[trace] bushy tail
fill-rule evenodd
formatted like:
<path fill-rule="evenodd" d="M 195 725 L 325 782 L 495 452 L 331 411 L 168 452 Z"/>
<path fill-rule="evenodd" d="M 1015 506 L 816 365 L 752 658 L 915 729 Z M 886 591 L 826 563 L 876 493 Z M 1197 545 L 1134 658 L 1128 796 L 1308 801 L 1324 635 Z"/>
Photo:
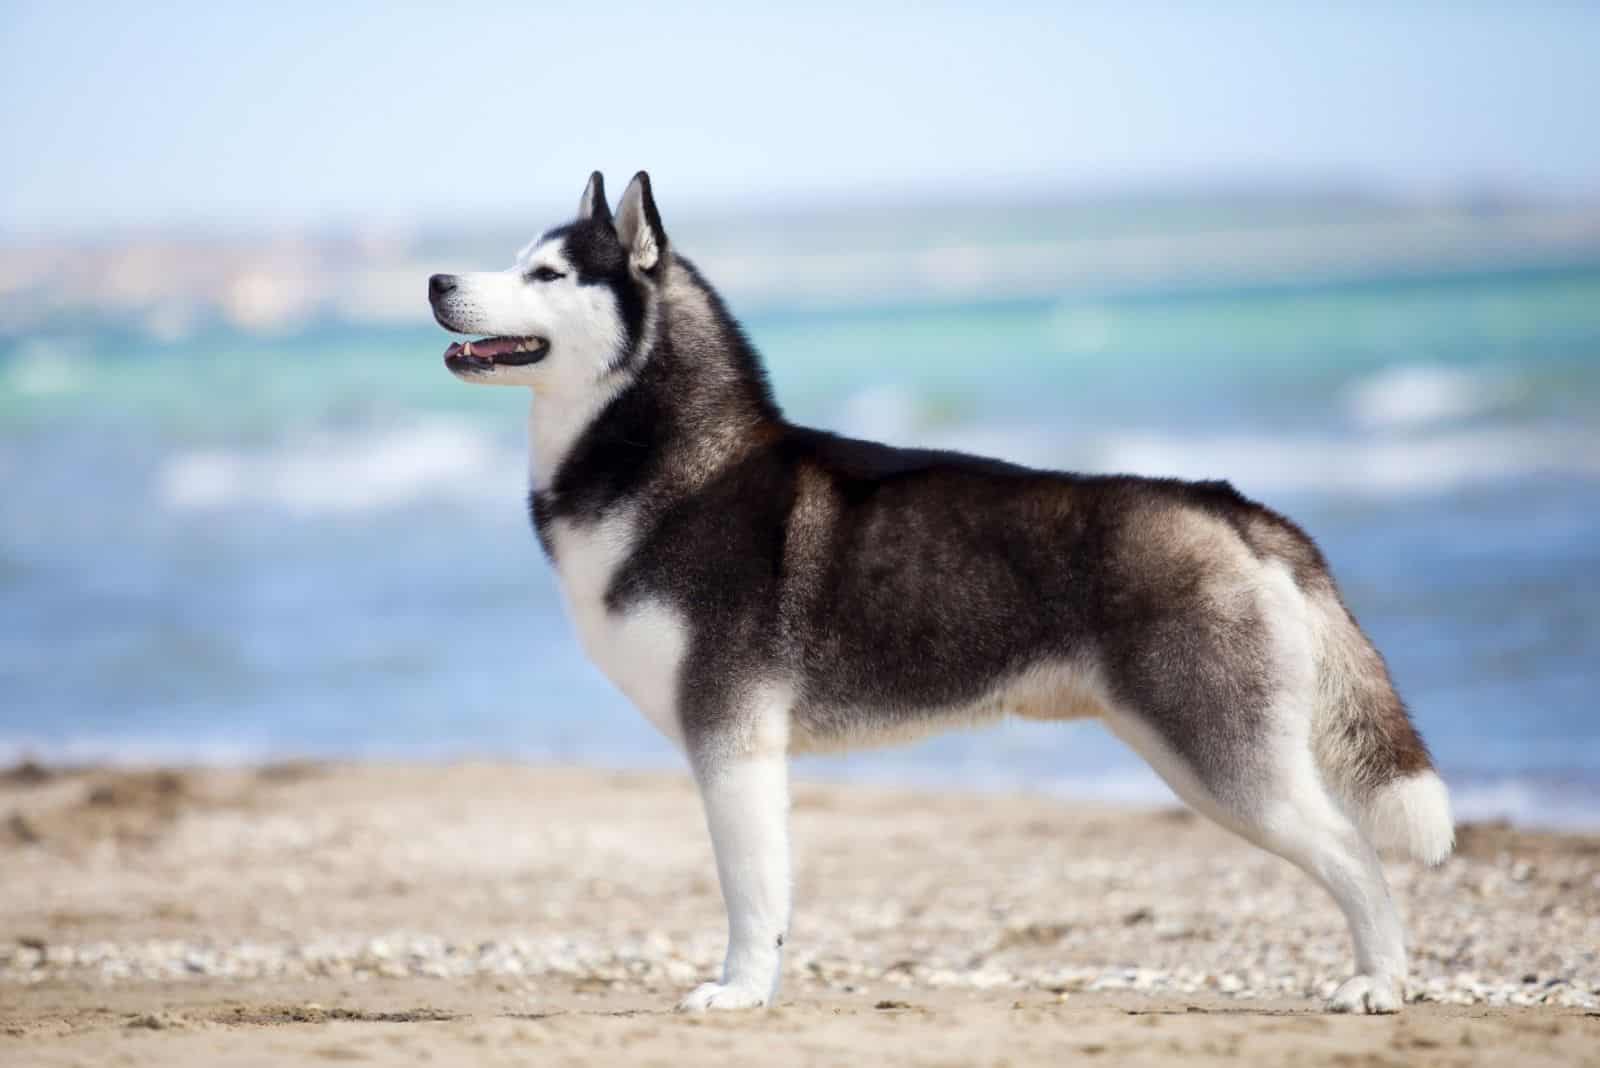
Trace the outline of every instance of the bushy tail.
<path fill-rule="evenodd" d="M 1454 826 L 1448 793 L 1407 710 L 1393 686 L 1384 660 L 1365 636 L 1331 587 L 1308 596 L 1318 630 L 1318 711 L 1313 736 L 1317 761 L 1328 781 L 1343 798 L 1375 846 L 1400 851 L 1428 864 L 1439 864 L 1454 848 Z"/>

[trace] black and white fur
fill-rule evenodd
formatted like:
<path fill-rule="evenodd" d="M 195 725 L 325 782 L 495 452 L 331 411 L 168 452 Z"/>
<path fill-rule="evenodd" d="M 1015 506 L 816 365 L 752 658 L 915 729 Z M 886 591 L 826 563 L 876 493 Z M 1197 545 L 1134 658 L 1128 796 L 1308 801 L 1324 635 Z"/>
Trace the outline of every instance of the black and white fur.
<path fill-rule="evenodd" d="M 1337 900 L 1353 933 L 1357 971 L 1332 996 L 1333 1011 L 1392 1012 L 1401 1007 L 1406 967 L 1402 930 L 1374 847 L 1389 845 L 1436 864 L 1454 844 L 1448 796 L 1378 654 L 1345 607 L 1319 549 L 1294 523 L 1219 483 L 1046 472 L 960 454 L 894 448 L 791 425 L 778 412 L 756 353 L 714 290 L 669 243 L 645 173 L 633 178 L 612 217 L 598 172 L 583 194 L 577 219 L 535 240 L 508 271 L 433 277 L 429 297 L 443 327 L 492 339 L 449 348 L 446 363 L 463 380 L 532 388 L 530 512 L 587 654 L 687 756 L 702 794 L 730 924 L 724 973 L 685 997 L 682 1009 L 755 1007 L 774 1000 L 790 913 L 787 755 L 890 740 L 1017 715 L 1044 720 L 1098 716 L 1198 811 L 1302 868 Z"/>

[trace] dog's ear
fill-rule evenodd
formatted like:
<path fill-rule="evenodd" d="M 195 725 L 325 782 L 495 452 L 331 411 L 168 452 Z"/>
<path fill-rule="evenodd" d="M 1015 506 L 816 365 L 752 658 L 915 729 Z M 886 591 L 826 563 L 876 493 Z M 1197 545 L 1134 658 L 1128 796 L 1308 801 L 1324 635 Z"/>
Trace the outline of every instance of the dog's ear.
<path fill-rule="evenodd" d="M 652 193 L 649 175 L 641 170 L 630 182 L 619 203 L 617 222 L 617 234 L 628 251 L 631 264 L 643 272 L 651 272 L 666 254 L 667 240 Z"/>
<path fill-rule="evenodd" d="M 593 171 L 580 199 L 577 216 L 580 221 L 592 219 L 607 223 L 612 222 L 612 215 L 605 196 L 603 175 L 598 171 Z"/>

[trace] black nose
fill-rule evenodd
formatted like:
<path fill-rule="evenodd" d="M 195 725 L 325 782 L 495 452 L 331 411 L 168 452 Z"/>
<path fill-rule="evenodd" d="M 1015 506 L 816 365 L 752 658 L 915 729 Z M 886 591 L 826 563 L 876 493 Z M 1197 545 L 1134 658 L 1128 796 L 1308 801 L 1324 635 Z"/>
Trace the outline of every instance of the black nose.
<path fill-rule="evenodd" d="M 457 286 L 457 282 L 454 276 L 442 274 L 435 274 L 430 277 L 429 284 L 429 293 L 430 299 L 437 299 L 454 290 Z"/>

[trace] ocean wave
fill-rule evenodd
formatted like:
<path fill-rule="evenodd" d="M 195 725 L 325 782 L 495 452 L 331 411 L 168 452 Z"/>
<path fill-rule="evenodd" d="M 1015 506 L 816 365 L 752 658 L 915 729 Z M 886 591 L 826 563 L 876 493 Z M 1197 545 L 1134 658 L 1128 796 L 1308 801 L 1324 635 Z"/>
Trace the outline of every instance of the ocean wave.
<path fill-rule="evenodd" d="M 84 384 L 86 377 L 82 369 L 84 353 L 81 346 L 58 342 L 48 342 L 31 339 L 22 344 L 5 368 L 0 381 L 5 387 L 22 397 L 41 397 L 72 392 Z"/>
<path fill-rule="evenodd" d="M 1481 822 L 1504 821 L 1521 826 L 1571 830 L 1593 830 L 1600 827 L 1600 783 L 1575 783 L 1566 779 L 1546 780 L 1525 775 L 1479 781 L 1451 788 L 1453 810 L 1458 822 Z"/>
<path fill-rule="evenodd" d="M 436 422 L 403 429 L 320 435 L 254 452 L 239 450 L 207 450 L 187 452 L 168 458 L 156 474 L 158 499 L 176 511 L 200 511 L 244 507 L 270 507 L 305 516 L 367 513 L 400 507 L 428 498 L 479 499 L 504 492 L 519 480 L 525 462 L 521 453 L 502 447 L 488 434 L 454 423 Z"/>
<path fill-rule="evenodd" d="M 1362 387 L 1379 392 L 1392 388 L 1384 418 L 1407 423 L 1407 429 L 1311 434 L 1172 432 L 1153 429 L 1078 433 L 1054 427 L 989 420 L 935 425 L 913 392 L 884 386 L 855 394 L 840 407 L 836 426 L 844 432 L 902 445 L 958 450 L 1040 467 L 1192 479 L 1227 479 L 1249 494 L 1305 493 L 1344 497 L 1424 496 L 1534 476 L 1600 477 L 1600 432 L 1556 427 L 1479 426 L 1430 429 L 1416 425 L 1466 410 L 1458 385 L 1427 399 L 1401 403 L 1396 396 L 1430 389 L 1379 378 Z M 437 419 L 408 428 L 323 433 L 254 450 L 241 448 L 192 450 L 167 457 L 156 470 L 156 498 L 174 511 L 193 512 L 258 506 L 309 517 L 375 513 L 442 496 L 457 502 L 502 500 L 509 487 L 520 486 L 526 455 L 499 437 L 459 423 Z"/>
<path fill-rule="evenodd" d="M 1431 365 L 1403 365 L 1385 368 L 1354 384 L 1346 391 L 1345 402 L 1351 416 L 1360 425 L 1376 428 L 1412 428 L 1459 420 L 1484 413 L 1510 398 L 1506 383 L 1482 372 Z"/>
<path fill-rule="evenodd" d="M 1366 411 L 1365 422 L 1394 426 L 1343 433 L 1176 433 L 1155 429 L 1077 433 L 1039 424 L 979 421 L 937 426 L 912 391 L 886 385 L 858 392 L 840 407 L 836 427 L 846 433 L 908 446 L 958 450 L 1040 467 L 1197 480 L 1227 479 L 1248 493 L 1309 493 L 1345 497 L 1423 496 L 1533 476 L 1600 478 L 1600 433 L 1552 426 L 1489 425 L 1454 428 L 1430 425 L 1484 410 L 1498 393 L 1491 380 L 1415 369 L 1373 377 L 1354 390 L 1352 404 Z"/>
<path fill-rule="evenodd" d="M 945 449 L 993 457 L 1038 467 L 1061 467 L 1073 450 L 1073 437 L 1048 428 L 1021 423 L 976 421 L 939 425 L 932 420 L 921 397 L 913 390 L 899 385 L 883 384 L 859 390 L 843 400 L 830 427 L 849 436 L 875 440 L 903 447 Z"/>
<path fill-rule="evenodd" d="M 1600 435 L 1555 429 L 1488 428 L 1403 436 L 1174 435 L 1155 433 L 1114 434 L 1100 444 L 1097 468 L 1142 475 L 1199 479 L 1226 478 L 1247 492 L 1304 492 L 1353 497 L 1392 497 L 1443 493 L 1485 484 L 1535 476 L 1600 477 Z"/>

